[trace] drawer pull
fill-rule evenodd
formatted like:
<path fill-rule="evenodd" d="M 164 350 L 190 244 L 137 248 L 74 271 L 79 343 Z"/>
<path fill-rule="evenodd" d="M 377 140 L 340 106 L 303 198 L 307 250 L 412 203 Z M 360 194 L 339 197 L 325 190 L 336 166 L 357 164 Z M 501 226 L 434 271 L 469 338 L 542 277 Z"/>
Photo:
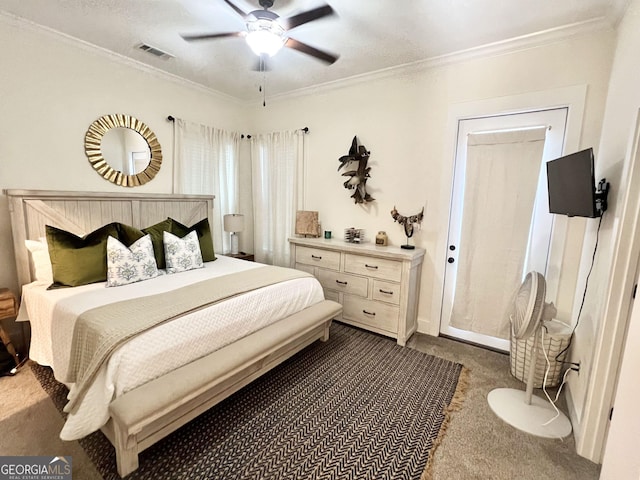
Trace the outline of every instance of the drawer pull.
<path fill-rule="evenodd" d="M 336 284 L 337 283 L 341 285 L 346 285 L 349 283 L 345 281 L 336 280 Z"/>
<path fill-rule="evenodd" d="M 365 267 L 373 269 L 378 269 L 378 266 L 374 265 L 365 264 Z"/>
<path fill-rule="evenodd" d="M 379 289 L 379 292 L 384 294 L 393 295 L 394 292 L 393 291 L 389 291 L 381 289 Z"/>
<path fill-rule="evenodd" d="M 375 312 L 369 312 L 363 309 L 363 313 L 367 315 L 374 316 L 376 315 Z"/>
<path fill-rule="evenodd" d="M 321 260 L 322 258 L 322 256 L 317 256 L 312 254 L 311 257 L 313 259 L 317 260 Z"/>

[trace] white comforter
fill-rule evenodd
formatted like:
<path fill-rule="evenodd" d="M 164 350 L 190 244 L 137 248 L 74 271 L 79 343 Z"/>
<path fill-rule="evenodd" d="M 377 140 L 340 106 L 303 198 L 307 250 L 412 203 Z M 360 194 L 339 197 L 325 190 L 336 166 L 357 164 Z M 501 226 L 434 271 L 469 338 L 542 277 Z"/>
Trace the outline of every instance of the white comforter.
<path fill-rule="evenodd" d="M 159 325 L 135 337 L 117 349 L 102 367 L 81 403 L 69 415 L 60 435 L 63 440 L 74 440 L 85 436 L 101 427 L 108 421 L 108 406 L 113 398 L 164 374 L 229 344 L 236 340 L 324 299 L 321 286 L 315 278 L 303 278 L 269 286 L 219 303 L 207 308 Z M 30 357 L 39 364 L 51 366 L 57 380 L 65 383 L 75 320 L 81 312 L 101 305 L 137 297 L 161 293 L 209 278 L 252 268 L 265 268 L 260 264 L 219 256 L 215 262 L 206 263 L 205 268 L 161 277 L 121 287 L 106 288 L 104 283 L 54 290 L 46 290 L 47 285 L 35 283 L 24 286 L 19 320 L 30 320 L 32 329 Z M 74 396 L 74 385 L 66 383 L 70 388 L 69 399 Z"/>

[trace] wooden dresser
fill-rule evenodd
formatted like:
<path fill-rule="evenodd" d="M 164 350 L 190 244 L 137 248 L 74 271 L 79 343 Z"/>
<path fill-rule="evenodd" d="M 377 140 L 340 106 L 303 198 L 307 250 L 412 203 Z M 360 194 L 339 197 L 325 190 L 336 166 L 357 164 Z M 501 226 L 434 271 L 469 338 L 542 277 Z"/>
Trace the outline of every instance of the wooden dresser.
<path fill-rule="evenodd" d="M 424 249 L 407 250 L 391 246 L 382 247 L 371 243 L 353 244 L 336 239 L 308 238 L 290 238 L 291 256 L 291 267 L 312 273 L 322 284 L 326 298 L 341 303 L 343 307 L 342 315 L 336 319 L 377 333 L 396 338 L 399 345 L 404 346 L 409 338 L 417 330 L 417 313 L 420 284 L 421 268 L 425 253 Z"/>

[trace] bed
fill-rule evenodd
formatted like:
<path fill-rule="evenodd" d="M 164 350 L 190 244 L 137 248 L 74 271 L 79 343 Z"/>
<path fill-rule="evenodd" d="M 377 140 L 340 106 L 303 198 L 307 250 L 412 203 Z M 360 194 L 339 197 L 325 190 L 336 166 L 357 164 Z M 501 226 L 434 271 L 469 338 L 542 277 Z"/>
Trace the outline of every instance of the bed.
<path fill-rule="evenodd" d="M 316 340 L 327 340 L 332 319 L 340 313 L 341 305 L 324 299 L 320 285 L 313 277 L 287 269 L 273 270 L 269 267 L 220 255 L 214 262 L 206 262 L 202 268 L 113 288 L 98 283 L 52 290 L 36 278 L 34 260 L 26 246 L 27 241 L 37 241 L 45 235 L 46 224 L 80 236 L 113 221 L 141 229 L 170 217 L 188 226 L 207 218 L 212 225 L 213 196 L 7 190 L 19 284 L 23 289 L 19 319 L 31 321 L 32 333 L 30 357 L 41 364 L 51 366 L 57 379 L 70 387 L 68 416 L 60 438 L 72 441 L 100 428 L 115 447 L 118 472 L 123 477 L 137 468 L 139 453 Z M 129 323 L 130 318 L 152 316 L 157 302 L 157 312 L 174 309 L 181 312 L 111 347 L 103 362 L 86 362 L 96 367 L 87 374 L 71 375 L 71 353 L 80 318 L 88 313 L 103 311 L 110 324 Z M 224 290 L 223 286 L 237 283 L 241 289 L 193 309 L 185 292 Z M 259 278 L 270 278 L 280 279 L 260 283 Z M 93 343 L 88 340 L 80 342 L 83 346 Z"/>

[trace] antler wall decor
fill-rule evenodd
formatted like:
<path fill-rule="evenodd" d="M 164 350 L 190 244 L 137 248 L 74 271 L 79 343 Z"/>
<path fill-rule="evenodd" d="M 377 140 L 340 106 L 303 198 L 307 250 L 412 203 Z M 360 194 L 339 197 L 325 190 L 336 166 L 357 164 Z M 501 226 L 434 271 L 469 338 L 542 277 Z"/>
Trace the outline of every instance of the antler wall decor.
<path fill-rule="evenodd" d="M 370 153 L 363 145 L 358 145 L 357 136 L 354 136 L 352 142 L 348 155 L 341 156 L 339 159 L 340 165 L 338 168 L 338 172 L 344 167 L 348 168 L 342 175 L 350 178 L 343 183 L 345 188 L 350 190 L 354 189 L 355 191 L 351 196 L 356 203 L 365 203 L 375 200 L 366 191 L 366 182 L 370 175 L 369 173 L 371 168 L 367 166 Z"/>
<path fill-rule="evenodd" d="M 412 245 L 409 245 L 409 238 L 413 236 L 414 230 L 414 224 L 416 223 L 420 224 L 422 222 L 424 215 L 424 206 L 420 213 L 414 215 L 408 216 L 400 215 L 395 206 L 390 213 L 395 222 L 397 222 L 404 227 L 404 230 L 407 237 L 407 244 L 401 246 L 401 248 L 408 249 L 412 249 L 416 248 Z"/>

